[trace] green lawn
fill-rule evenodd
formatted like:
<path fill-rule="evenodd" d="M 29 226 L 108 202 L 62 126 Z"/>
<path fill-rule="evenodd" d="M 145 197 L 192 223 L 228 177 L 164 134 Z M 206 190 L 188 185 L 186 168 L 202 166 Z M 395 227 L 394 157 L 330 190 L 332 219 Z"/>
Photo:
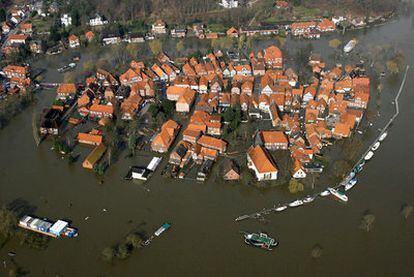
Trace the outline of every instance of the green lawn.
<path fill-rule="evenodd" d="M 52 24 L 52 20 L 48 18 L 42 18 L 39 16 L 37 16 L 33 18 L 32 17 L 31 21 L 33 25 L 35 32 L 45 32 L 49 31 Z"/>

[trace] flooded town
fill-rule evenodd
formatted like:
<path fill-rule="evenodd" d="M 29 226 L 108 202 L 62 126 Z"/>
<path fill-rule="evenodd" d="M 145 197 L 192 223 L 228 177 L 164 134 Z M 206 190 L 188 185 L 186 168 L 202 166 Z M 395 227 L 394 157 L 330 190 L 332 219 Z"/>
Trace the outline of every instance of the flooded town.
<path fill-rule="evenodd" d="M 207 5 L 201 14 L 227 14 L 232 19 L 178 24 L 161 13 L 142 23 L 115 23 L 115 15 L 91 10 L 86 18 L 76 2 L 73 10 L 58 1 L 38 1 L 5 5 L 1 26 L 0 95 L 0 220 L 0 276 L 136 276 L 193 275 L 246 276 L 254 274 L 294 276 L 301 274 L 320 276 L 361 274 L 365 276 L 412 276 L 414 269 L 410 265 L 413 199 L 412 177 L 408 173 L 413 160 L 406 146 L 412 139 L 411 101 L 414 19 L 410 3 L 404 2 L 391 10 L 372 12 L 367 16 L 348 11 L 320 15 L 311 7 L 291 1 L 272 1 L 271 12 L 259 13 L 269 9 L 263 1 L 222 1 L 216 6 Z M 246 19 L 236 13 L 246 10 Z M 353 265 L 343 268 L 345 262 Z"/>

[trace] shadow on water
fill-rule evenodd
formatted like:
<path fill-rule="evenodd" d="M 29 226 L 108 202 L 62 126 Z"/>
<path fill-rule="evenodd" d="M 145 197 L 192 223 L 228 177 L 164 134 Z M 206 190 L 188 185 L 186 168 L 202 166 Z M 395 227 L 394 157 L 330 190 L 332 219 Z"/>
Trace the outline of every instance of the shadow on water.
<path fill-rule="evenodd" d="M 21 198 L 17 198 L 9 203 L 10 204 L 7 204 L 6 208 L 14 212 L 15 213 L 20 217 L 28 214 L 32 214 L 36 211 L 37 207 L 29 203 L 28 201 Z"/>

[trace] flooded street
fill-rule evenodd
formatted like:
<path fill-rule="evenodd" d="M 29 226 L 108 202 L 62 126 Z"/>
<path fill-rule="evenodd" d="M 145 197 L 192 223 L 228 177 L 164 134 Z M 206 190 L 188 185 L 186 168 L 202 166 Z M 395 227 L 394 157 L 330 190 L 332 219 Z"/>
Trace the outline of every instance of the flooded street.
<path fill-rule="evenodd" d="M 346 205 L 329 199 L 317 198 L 313 203 L 306 206 L 267 216 L 265 222 L 250 220 L 234 223 L 237 216 L 296 199 L 305 194 L 291 195 L 285 187 L 262 190 L 237 184 L 215 182 L 216 175 L 204 183 L 163 178 L 158 171 L 145 185 L 149 191 L 137 184 L 122 180 L 129 166 L 147 162 L 148 158 L 138 156 L 132 160 L 121 155 L 120 160 L 108 169 L 102 185 L 93 173 L 83 169 L 80 162 L 70 165 L 50 150 L 51 144 L 49 140 L 36 147 L 31 128 L 33 110 L 40 111 L 49 105 L 55 96 L 55 90 L 45 90 L 38 95 L 39 101 L 14 119 L 0 133 L 0 204 L 13 203 L 17 206 L 28 206 L 34 215 L 56 219 L 70 219 L 80 233 L 79 238 L 51 240 L 46 250 L 34 250 L 13 241 L 0 250 L 0 260 L 9 262 L 8 251 L 16 252 L 15 261 L 29 272 L 28 276 L 240 276 L 333 276 L 414 276 L 414 266 L 412 262 L 414 255 L 414 218 L 403 221 L 400 213 L 401 205 L 414 202 L 414 175 L 411 176 L 414 159 L 411 144 L 414 140 L 414 110 L 412 106 L 414 99 L 414 68 L 411 68 L 400 101 L 400 112 L 385 141 L 359 176 L 359 182 L 348 195 L 350 199 Z M 367 30 L 360 30 L 347 33 L 340 40 L 347 41 L 355 37 L 359 40 L 356 51 L 362 53 L 365 47 L 391 43 L 404 51 L 409 65 L 414 66 L 414 15 L 403 16 L 394 22 Z M 144 231 L 150 234 L 164 222 L 171 222 L 173 227 L 146 248 L 133 252 L 129 259 L 108 264 L 100 260 L 103 248 L 116 244 L 132 231 Z M 396 80 L 386 80 L 379 100 L 377 90 L 372 90 L 368 120 L 374 123 L 364 144 L 369 145 L 378 133 L 377 129 L 385 124 L 394 111 L 392 102 L 401 82 L 400 78 Z M 245 246 L 240 231 L 261 231 L 267 232 L 281 242 L 272 253 Z M 338 34 L 312 42 L 315 52 L 320 52 L 326 61 L 332 51 L 327 43 Z M 377 219 L 370 233 L 358 229 L 361 217 L 368 209 Z M 298 46 L 306 45 L 308 41 L 288 39 L 283 49 L 293 53 Z M 61 82 L 63 77 L 50 68 L 45 77 L 45 82 Z M 310 253 L 315 244 L 322 245 L 321 259 L 312 259 Z M 6 276 L 6 269 L 1 265 L 0 276 Z M 269 40 L 260 42 L 265 46 L 273 42 Z M 379 118 L 375 110 L 379 101 Z M 315 192 L 324 189 L 320 186 Z"/>

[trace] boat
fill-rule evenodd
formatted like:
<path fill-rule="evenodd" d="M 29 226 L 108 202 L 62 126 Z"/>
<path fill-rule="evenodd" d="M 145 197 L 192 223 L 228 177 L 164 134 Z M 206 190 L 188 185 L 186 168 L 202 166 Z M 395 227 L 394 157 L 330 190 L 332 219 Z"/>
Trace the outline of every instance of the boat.
<path fill-rule="evenodd" d="M 374 156 L 374 152 L 370 151 L 369 151 L 364 158 L 366 160 L 364 161 L 368 161 Z"/>
<path fill-rule="evenodd" d="M 171 226 L 172 225 L 168 223 L 164 223 L 163 225 L 154 232 L 154 235 L 158 237 L 159 236 L 165 231 L 169 229 Z"/>
<path fill-rule="evenodd" d="M 74 68 L 76 67 L 76 63 L 69 63 L 69 64 L 57 69 L 58 72 L 62 73 L 69 70 Z"/>
<path fill-rule="evenodd" d="M 323 191 L 319 194 L 319 195 L 323 197 L 329 196 L 331 194 L 329 190 L 325 190 Z"/>
<path fill-rule="evenodd" d="M 297 207 L 303 205 L 304 202 L 301 200 L 296 200 L 290 203 L 289 204 L 288 206 L 291 207 Z"/>
<path fill-rule="evenodd" d="M 342 192 L 336 189 L 332 188 L 328 188 L 329 192 L 334 196 L 340 200 L 344 202 L 347 202 L 348 201 L 348 197 Z"/>
<path fill-rule="evenodd" d="M 353 170 L 353 172 L 357 173 L 356 174 L 361 172 L 363 169 L 364 164 L 365 166 L 365 160 L 362 160 Z"/>
<path fill-rule="evenodd" d="M 379 147 L 380 146 L 380 142 L 379 141 L 375 143 L 371 149 L 372 151 L 376 151 Z"/>
<path fill-rule="evenodd" d="M 247 215 L 243 215 L 238 217 L 235 219 L 236 222 L 244 220 L 249 218 L 251 216 Z"/>
<path fill-rule="evenodd" d="M 303 203 L 310 203 L 314 201 L 315 199 L 315 197 L 310 195 L 306 196 L 303 200 Z"/>
<path fill-rule="evenodd" d="M 379 136 L 379 140 L 381 143 L 384 139 L 385 141 L 385 139 L 387 136 L 388 135 L 387 132 L 383 132 L 385 133 L 381 134 L 380 138 Z"/>
<path fill-rule="evenodd" d="M 42 234 L 50 236 L 54 238 L 63 237 L 67 237 L 72 238 L 78 236 L 78 232 L 76 228 L 70 227 L 68 222 L 62 220 L 58 220 L 55 222 L 50 222 L 46 220 L 26 215 L 22 217 L 19 221 L 18 226 L 25 229 Z"/>
<path fill-rule="evenodd" d="M 353 39 L 349 41 L 344 47 L 344 49 L 343 49 L 345 53 L 347 53 L 351 52 L 354 48 L 356 46 L 357 42 L 355 39 Z"/>
<path fill-rule="evenodd" d="M 287 209 L 287 206 L 285 205 L 281 205 L 283 206 L 279 206 L 273 210 L 275 210 L 275 211 L 279 212 L 283 211 Z"/>
<path fill-rule="evenodd" d="M 353 188 L 357 182 L 357 180 L 358 179 L 355 178 L 351 179 L 348 183 L 347 182 L 344 186 L 345 191 L 347 191 Z"/>
<path fill-rule="evenodd" d="M 268 250 L 272 250 L 272 248 L 277 246 L 278 242 L 274 239 L 270 237 L 265 233 L 260 232 L 259 234 L 255 233 L 245 233 L 244 235 L 245 243 L 249 245 L 257 247 Z"/>

